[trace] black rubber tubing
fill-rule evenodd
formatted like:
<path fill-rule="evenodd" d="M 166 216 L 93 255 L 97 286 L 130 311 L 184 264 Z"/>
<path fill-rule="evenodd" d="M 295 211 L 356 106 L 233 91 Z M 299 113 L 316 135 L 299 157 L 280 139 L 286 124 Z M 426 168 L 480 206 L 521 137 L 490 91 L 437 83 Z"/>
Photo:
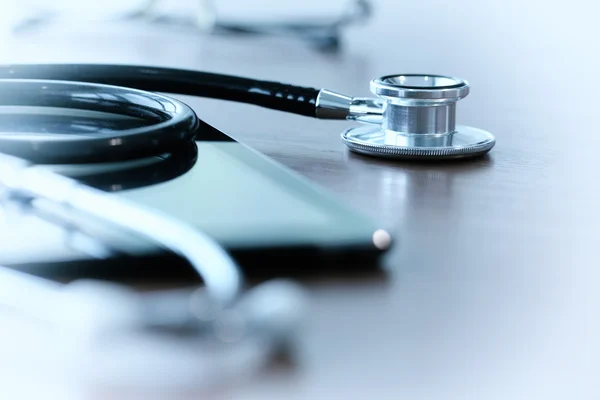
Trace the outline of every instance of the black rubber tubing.
<path fill-rule="evenodd" d="M 182 69 L 146 66 L 104 64 L 15 64 L 15 65 L 0 65 L 0 79 L 37 79 L 97 83 L 125 87 L 147 91 L 187 95 L 226 100 L 251 104 L 277 110 L 311 117 L 315 117 L 318 89 L 228 75 Z"/>

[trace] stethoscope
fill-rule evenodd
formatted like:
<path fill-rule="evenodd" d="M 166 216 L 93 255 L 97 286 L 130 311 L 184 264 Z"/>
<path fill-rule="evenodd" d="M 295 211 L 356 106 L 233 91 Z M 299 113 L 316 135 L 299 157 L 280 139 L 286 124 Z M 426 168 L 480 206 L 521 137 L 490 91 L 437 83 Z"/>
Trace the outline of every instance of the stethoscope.
<path fill-rule="evenodd" d="M 170 303 L 185 304 L 178 318 L 158 312 L 153 298 L 141 298 L 127 290 L 95 283 L 80 290 L 34 279 L 23 274 L 0 267 L 0 303 L 7 303 L 58 325 L 86 343 L 94 340 L 88 329 L 80 332 L 76 328 L 94 325 L 103 336 L 112 335 L 123 343 L 146 343 L 159 332 L 172 332 L 172 347 L 151 345 L 143 350 L 154 355 L 157 348 L 163 351 L 149 370 L 161 376 L 165 359 L 175 362 L 173 354 L 194 352 L 201 344 L 210 351 L 195 359 L 198 375 L 203 377 L 217 365 L 226 365 L 227 374 L 241 364 L 249 371 L 284 342 L 298 322 L 302 300 L 301 290 L 289 282 L 269 282 L 244 292 L 242 275 L 235 262 L 217 243 L 194 227 L 110 193 L 96 180 L 97 189 L 36 164 L 68 164 L 126 162 L 184 152 L 184 162 L 173 173 L 183 173 L 194 164 L 194 140 L 202 137 L 202 123 L 191 108 L 179 100 L 157 93 L 166 92 L 236 101 L 321 119 L 344 119 L 366 123 L 342 133 L 342 139 L 351 151 L 377 157 L 404 159 L 437 159 L 470 157 L 485 154 L 494 146 L 495 138 L 481 129 L 455 125 L 456 103 L 470 92 L 468 82 L 453 77 L 408 74 L 382 77 L 371 82 L 371 90 L 378 98 L 354 98 L 330 91 L 189 70 L 122 65 L 15 65 L 0 67 L 0 156 L 0 205 L 11 202 L 22 208 L 54 213 L 66 218 L 69 232 L 78 229 L 79 216 L 108 223 L 144 237 L 186 258 L 204 280 L 205 288 L 197 293 L 162 293 Z M 145 358 L 142 365 L 132 364 L 119 370 L 123 380 L 129 372 L 134 380 L 140 369 L 151 364 Z M 183 346 L 175 340 L 184 331 L 194 333 L 192 341 Z M 73 314 L 85 319 L 64 320 L 72 306 L 79 304 L 83 307 Z M 39 304 L 51 304 L 64 308 L 49 316 Z M 100 348 L 94 355 L 101 358 L 107 349 Z"/>
<path fill-rule="evenodd" d="M 241 102 L 320 119 L 353 120 L 367 125 L 349 129 L 342 133 L 341 139 L 351 151 L 372 156 L 401 159 L 439 159 L 472 157 L 487 153 L 495 144 L 495 136 L 483 130 L 456 124 L 456 103 L 470 93 L 468 81 L 447 76 L 419 74 L 390 75 L 372 80 L 370 87 L 376 98 L 355 98 L 324 89 L 317 89 L 219 74 L 188 70 L 143 66 L 76 64 L 48 64 L 44 65 L 11 65 L 0 67 L 0 109 L 7 117 L 25 120 L 35 113 L 87 113 L 85 118 L 103 119 L 106 115 L 121 116 L 126 124 L 135 124 L 121 129 L 109 127 L 89 132 L 64 127 L 57 132 L 0 132 L 0 151 L 38 163 L 75 163 L 120 161 L 166 153 L 186 142 L 193 141 L 199 134 L 199 119 L 191 108 L 179 100 L 157 93 L 162 92 L 197 96 Z"/>

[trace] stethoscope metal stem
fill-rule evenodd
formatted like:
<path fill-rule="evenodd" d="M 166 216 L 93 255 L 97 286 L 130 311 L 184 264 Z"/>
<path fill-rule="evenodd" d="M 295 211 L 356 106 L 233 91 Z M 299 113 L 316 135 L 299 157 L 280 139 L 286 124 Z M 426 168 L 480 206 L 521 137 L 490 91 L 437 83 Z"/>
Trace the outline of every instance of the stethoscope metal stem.
<path fill-rule="evenodd" d="M 315 116 L 320 119 L 352 120 L 360 122 L 376 124 L 381 124 L 383 117 L 383 101 L 371 98 L 357 98 L 338 93 L 327 89 L 321 89 L 317 95 Z"/>
<path fill-rule="evenodd" d="M 382 128 L 387 131 L 416 134 L 447 134 L 455 131 L 455 116 L 456 108 L 455 104 L 438 106 L 424 106 L 416 107 L 392 104 L 390 103 L 385 106 Z"/>

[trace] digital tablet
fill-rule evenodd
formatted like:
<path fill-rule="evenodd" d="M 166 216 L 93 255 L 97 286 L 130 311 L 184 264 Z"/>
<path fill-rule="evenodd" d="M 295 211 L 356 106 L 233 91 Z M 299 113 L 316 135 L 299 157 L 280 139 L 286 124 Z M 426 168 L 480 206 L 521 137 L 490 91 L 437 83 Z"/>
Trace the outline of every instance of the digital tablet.
<path fill-rule="evenodd" d="M 345 205 L 329 193 L 294 172 L 203 122 L 198 140 L 170 154 L 127 162 L 99 164 L 47 166 L 54 171 L 75 178 L 91 186 L 156 209 L 192 224 L 210 235 L 237 259 L 246 274 L 281 274 L 355 268 L 361 265 L 374 265 L 385 249 L 374 242 L 374 235 L 382 226 Z M 186 263 L 153 244 L 103 225 L 101 221 L 94 221 L 87 226 L 85 235 L 35 216 L 28 216 L 29 223 L 20 223 L 18 227 L 3 228 L 0 240 L 0 264 L 12 266 L 40 274 L 73 274 L 94 277 L 140 277 L 180 275 L 193 272 L 186 269 Z"/>

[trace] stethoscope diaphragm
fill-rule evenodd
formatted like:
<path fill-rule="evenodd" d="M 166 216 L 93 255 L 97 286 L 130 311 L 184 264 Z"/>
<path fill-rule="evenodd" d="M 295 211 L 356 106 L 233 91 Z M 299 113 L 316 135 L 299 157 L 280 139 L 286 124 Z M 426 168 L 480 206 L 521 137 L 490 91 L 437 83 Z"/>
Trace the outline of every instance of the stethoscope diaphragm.
<path fill-rule="evenodd" d="M 371 82 L 371 90 L 381 101 L 381 119 L 375 125 L 352 128 L 342 133 L 342 140 L 351 151 L 372 156 L 403 159 L 441 159 L 475 157 L 486 153 L 496 144 L 493 135 L 484 130 L 467 126 L 456 125 L 456 103 L 469 94 L 469 83 L 457 78 L 435 75 L 409 74 L 382 77 Z"/>

